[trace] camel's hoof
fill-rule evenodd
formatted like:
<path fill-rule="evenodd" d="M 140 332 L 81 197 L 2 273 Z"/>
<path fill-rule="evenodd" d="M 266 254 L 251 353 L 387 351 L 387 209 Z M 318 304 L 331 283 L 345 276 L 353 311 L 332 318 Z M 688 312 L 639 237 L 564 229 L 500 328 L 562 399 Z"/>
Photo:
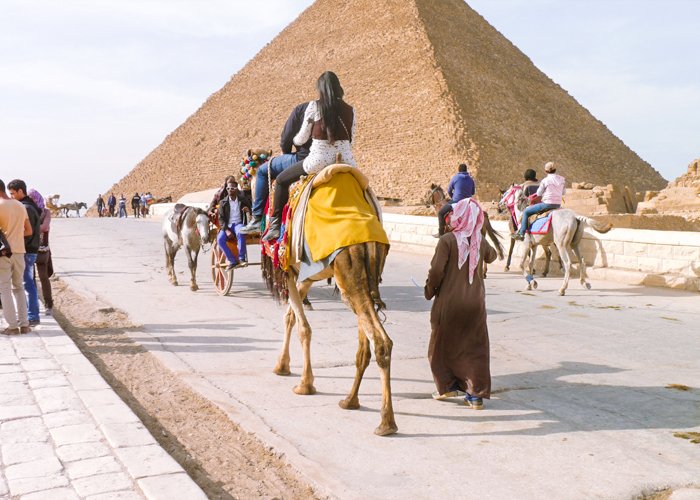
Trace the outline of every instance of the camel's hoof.
<path fill-rule="evenodd" d="M 289 366 L 287 366 L 277 365 L 273 370 L 274 373 L 280 376 L 286 376 L 290 375 L 290 371 Z"/>
<path fill-rule="evenodd" d="M 343 409 L 350 410 L 360 409 L 359 399 L 357 398 L 347 398 L 338 402 L 339 406 Z"/>
<path fill-rule="evenodd" d="M 395 433 L 399 430 L 395 423 L 390 425 L 381 425 L 374 430 L 374 434 L 378 435 L 379 436 L 387 436 Z"/>
<path fill-rule="evenodd" d="M 565 290 L 560 290 L 559 293 L 560 296 L 564 296 L 565 294 Z"/>
<path fill-rule="evenodd" d="M 198 291 L 199 287 L 195 284 L 191 284 L 190 286 L 190 290 L 193 291 Z"/>
<path fill-rule="evenodd" d="M 534 289 L 537 289 L 538 288 L 538 284 L 537 281 L 533 280 L 532 285 Z"/>
<path fill-rule="evenodd" d="M 316 393 L 316 388 L 312 385 L 303 385 L 301 384 L 296 386 L 293 390 L 295 394 L 300 395 L 312 395 Z"/>

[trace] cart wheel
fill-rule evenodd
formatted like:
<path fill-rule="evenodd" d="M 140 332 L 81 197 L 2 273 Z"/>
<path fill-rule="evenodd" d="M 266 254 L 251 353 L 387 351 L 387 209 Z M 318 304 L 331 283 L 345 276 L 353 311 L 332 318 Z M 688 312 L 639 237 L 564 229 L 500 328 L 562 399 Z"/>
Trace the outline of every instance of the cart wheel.
<path fill-rule="evenodd" d="M 212 279 L 216 290 L 219 295 L 226 296 L 230 291 L 233 283 L 234 273 L 233 269 L 227 271 L 228 263 L 226 257 L 217 244 L 214 244 L 212 249 L 211 258 Z"/>

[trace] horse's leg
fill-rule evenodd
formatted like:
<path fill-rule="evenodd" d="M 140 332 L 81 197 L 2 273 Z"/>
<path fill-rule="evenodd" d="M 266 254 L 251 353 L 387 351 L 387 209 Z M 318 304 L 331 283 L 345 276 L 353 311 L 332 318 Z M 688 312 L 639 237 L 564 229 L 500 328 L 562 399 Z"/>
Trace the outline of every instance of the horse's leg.
<path fill-rule="evenodd" d="M 289 350 L 291 334 L 292 329 L 295 325 L 296 319 L 293 308 L 289 304 L 284 316 L 284 324 L 285 328 L 284 332 L 283 347 L 273 371 L 276 375 L 285 376 L 290 374 L 290 368 L 289 363 L 290 361 Z M 298 285 L 300 297 L 306 297 L 307 294 L 313 282 L 304 282 Z"/>
<path fill-rule="evenodd" d="M 355 245 L 338 254 L 334 263 L 334 276 L 338 285 L 358 318 L 358 323 L 361 330 L 374 344 L 375 358 L 380 370 L 382 385 L 382 397 L 381 420 L 380 425 L 374 430 L 375 434 L 383 436 L 395 433 L 398 429 L 395 422 L 391 395 L 390 376 L 391 356 L 393 344 L 380 322 L 368 287 L 369 279 L 365 266 L 352 265 L 353 261 L 365 260 L 364 246 Z M 358 370 L 356 374 L 356 383 L 358 387 L 362 377 Z M 352 391 L 348 397 L 352 396 Z"/>
<path fill-rule="evenodd" d="M 314 380 L 313 374 L 311 366 L 310 355 L 311 329 L 303 310 L 302 299 L 301 295 L 297 287 L 296 276 L 289 272 L 287 278 L 287 284 L 289 292 L 289 303 L 296 317 L 297 323 L 298 335 L 302 344 L 303 358 L 302 375 L 300 383 L 293 389 L 296 394 L 303 395 L 308 395 L 315 394 L 316 390 L 313 384 Z"/>
<path fill-rule="evenodd" d="M 546 258 L 545 263 L 545 267 L 543 273 L 543 277 L 547 277 L 548 274 L 550 269 L 550 265 L 552 253 L 551 250 L 549 246 L 545 246 L 543 247 L 544 249 Z"/>
<path fill-rule="evenodd" d="M 511 260 L 515 244 L 515 239 L 511 238 L 510 242 L 510 246 L 508 254 L 507 261 L 505 268 L 505 271 L 509 271 L 510 269 Z"/>
<path fill-rule="evenodd" d="M 585 259 L 580 251 L 579 244 L 581 240 L 583 233 L 583 225 L 579 223 L 579 226 L 573 239 L 571 245 L 572 250 L 577 258 L 579 262 L 580 278 L 580 282 L 583 287 L 590 290 L 591 286 L 587 279 L 586 266 Z"/>
<path fill-rule="evenodd" d="M 198 250 L 193 250 L 188 247 L 185 247 L 186 253 L 188 260 L 188 264 L 191 274 L 191 282 L 190 287 L 191 291 L 196 291 L 199 289 L 196 280 L 196 272 L 197 266 Z"/>
<path fill-rule="evenodd" d="M 562 286 L 559 291 L 559 296 L 564 296 L 569 283 L 571 268 L 571 259 L 568 250 L 573 235 L 571 230 L 569 229 L 559 235 L 555 235 L 555 243 L 560 255 L 560 259 L 563 263 L 564 273 L 564 280 Z"/>
<path fill-rule="evenodd" d="M 176 251 L 170 243 L 167 238 L 164 238 L 165 255 L 166 263 L 166 267 L 170 283 L 176 286 L 178 285 L 177 278 L 174 269 L 174 260 Z"/>
<path fill-rule="evenodd" d="M 529 254 L 526 254 L 525 258 L 529 258 L 528 263 L 528 268 L 525 277 L 528 283 L 527 290 L 531 290 L 538 287 L 537 282 L 534 277 L 534 273 L 536 257 L 537 248 L 538 244 L 534 240 L 532 235 L 526 235 L 526 242 L 530 249 Z"/>
<path fill-rule="evenodd" d="M 359 343 L 356 355 L 356 373 L 353 385 L 347 397 L 339 402 L 339 406 L 344 409 L 356 409 L 360 408 L 358 395 L 359 389 L 364 373 L 370 362 L 371 356 L 370 342 L 362 327 L 358 324 L 358 337 Z"/>

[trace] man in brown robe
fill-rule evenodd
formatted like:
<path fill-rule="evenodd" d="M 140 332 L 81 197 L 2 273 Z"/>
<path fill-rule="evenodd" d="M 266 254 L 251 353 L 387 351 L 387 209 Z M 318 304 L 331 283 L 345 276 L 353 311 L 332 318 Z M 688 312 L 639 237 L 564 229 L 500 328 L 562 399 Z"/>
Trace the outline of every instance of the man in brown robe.
<path fill-rule="evenodd" d="M 482 214 L 479 221 L 473 212 L 470 224 L 465 220 L 470 218 L 469 208 L 479 213 L 482 209 L 473 201 L 467 199 L 462 201 L 470 204 L 465 215 L 464 207 L 456 206 L 450 223 L 452 231 L 445 234 L 438 241 L 424 289 L 426 300 L 435 297 L 431 312 L 431 334 L 428 356 L 437 390 L 433 397 L 441 399 L 458 395 L 458 391 L 466 392 L 465 404 L 474 409 L 483 409 L 482 398 L 490 398 L 491 385 L 489 343 L 482 262 L 492 263 L 496 258 L 496 252 L 481 236 Z"/>

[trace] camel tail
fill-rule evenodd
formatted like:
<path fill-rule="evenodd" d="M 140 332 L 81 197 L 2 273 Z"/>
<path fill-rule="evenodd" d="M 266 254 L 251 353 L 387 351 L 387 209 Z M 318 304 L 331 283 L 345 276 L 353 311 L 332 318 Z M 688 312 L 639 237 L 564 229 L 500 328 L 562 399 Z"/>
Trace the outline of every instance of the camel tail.
<path fill-rule="evenodd" d="M 488 215 L 484 211 L 484 226 L 487 234 L 493 243 L 496 249 L 500 261 L 504 259 L 504 249 L 502 245 L 500 240 L 501 236 L 498 232 L 494 230 L 490 222 Z"/>
<path fill-rule="evenodd" d="M 365 266 L 367 274 L 370 294 L 377 311 L 386 309 L 386 305 L 382 299 L 379 290 L 379 284 L 381 281 L 381 277 L 388 252 L 389 246 L 385 244 L 377 242 L 367 242 L 365 245 Z"/>
<path fill-rule="evenodd" d="M 579 215 L 576 215 L 577 219 L 581 222 L 586 224 L 596 231 L 603 234 L 609 232 L 613 227 L 611 223 L 605 223 L 598 221 L 594 219 Z"/>

